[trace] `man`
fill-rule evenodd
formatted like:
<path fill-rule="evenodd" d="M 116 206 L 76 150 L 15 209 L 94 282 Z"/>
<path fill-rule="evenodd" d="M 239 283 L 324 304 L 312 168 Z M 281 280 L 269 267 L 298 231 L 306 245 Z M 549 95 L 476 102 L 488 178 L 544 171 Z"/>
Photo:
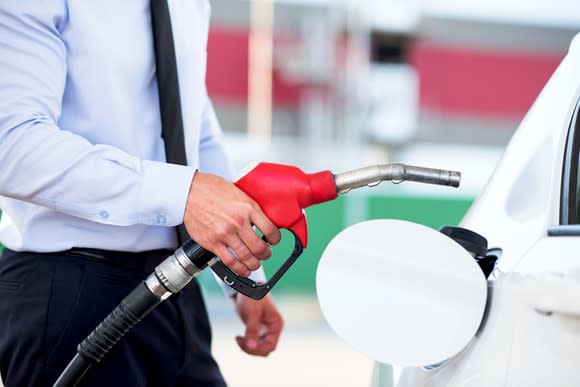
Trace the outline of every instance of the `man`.
<path fill-rule="evenodd" d="M 250 275 L 272 252 L 251 227 L 255 224 L 272 244 L 279 242 L 280 233 L 255 202 L 227 180 L 231 177 L 220 138 L 221 132 L 205 88 L 206 46 L 210 11 L 208 0 L 170 0 L 169 6 L 181 103 L 183 132 L 188 166 L 165 163 L 171 155 L 161 135 L 166 126 L 159 111 L 164 105 L 155 47 L 169 42 L 154 42 L 151 7 L 167 0 L 98 1 L 74 0 L 0 0 L 0 207 L 3 211 L 0 227 L 0 242 L 6 247 L 0 259 L 0 370 L 6 386 L 51 386 L 75 352 L 76 345 L 179 243 L 175 225 L 183 224 L 193 239 L 220 257 L 224 263 L 240 275 Z M 82 386 L 219 386 L 226 385 L 210 353 L 210 328 L 198 285 L 194 283 L 158 307 L 84 377 Z M 237 338 L 239 346 L 249 354 L 266 356 L 275 349 L 284 322 L 269 296 L 260 302 L 236 295 L 236 310 L 246 325 L 245 336 Z"/>

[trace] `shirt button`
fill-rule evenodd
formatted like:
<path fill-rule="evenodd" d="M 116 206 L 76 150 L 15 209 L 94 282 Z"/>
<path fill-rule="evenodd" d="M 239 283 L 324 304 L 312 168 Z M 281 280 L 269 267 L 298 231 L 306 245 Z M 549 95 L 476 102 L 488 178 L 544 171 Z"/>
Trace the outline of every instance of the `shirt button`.
<path fill-rule="evenodd" d="M 106 211 L 102 211 L 100 214 L 101 218 L 103 219 L 107 219 L 109 217 L 109 213 Z"/>
<path fill-rule="evenodd" d="M 158 223 L 161 224 L 165 224 L 166 222 L 166 217 L 163 215 L 159 215 L 157 218 Z"/>

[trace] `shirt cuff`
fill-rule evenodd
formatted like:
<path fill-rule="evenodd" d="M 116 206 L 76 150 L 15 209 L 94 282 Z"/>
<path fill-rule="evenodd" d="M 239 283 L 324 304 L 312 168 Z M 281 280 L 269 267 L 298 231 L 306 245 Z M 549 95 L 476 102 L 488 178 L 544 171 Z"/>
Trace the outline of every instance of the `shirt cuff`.
<path fill-rule="evenodd" d="M 140 216 L 140 223 L 148 225 L 169 226 L 176 226 L 182 223 L 188 196 L 193 177 L 197 168 L 161 162 L 144 160 L 142 161 L 143 175 L 143 189 L 141 195 L 140 208 L 139 212 Z"/>

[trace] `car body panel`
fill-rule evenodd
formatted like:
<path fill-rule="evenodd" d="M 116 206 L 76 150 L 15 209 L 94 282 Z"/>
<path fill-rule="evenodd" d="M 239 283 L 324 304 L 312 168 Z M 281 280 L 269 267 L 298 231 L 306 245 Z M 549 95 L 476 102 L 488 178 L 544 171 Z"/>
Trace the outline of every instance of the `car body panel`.
<path fill-rule="evenodd" d="M 501 160 L 482 193 L 476 200 L 460 225 L 487 237 L 490 247 L 502 248 L 502 255 L 488 284 L 490 295 L 485 316 L 479 331 L 467 348 L 440 366 L 428 371 L 421 368 L 404 368 L 398 387 L 460 387 L 580 386 L 580 374 L 577 369 L 580 352 L 580 236 L 548 236 L 548 228 L 560 225 L 560 210 L 563 163 L 568 132 L 573 113 L 580 97 L 580 34 L 573 39 L 569 52 L 542 91 L 512 138 Z"/>
<path fill-rule="evenodd" d="M 488 239 L 490 246 L 500 246 L 503 252 L 499 267 L 506 271 L 513 269 L 518 261 L 533 244 L 546 234 L 548 227 L 559 223 L 560 193 L 563 156 L 568 129 L 575 106 L 580 94 L 580 34 L 573 40 L 569 52 L 555 72 L 527 114 L 509 143 L 503 156 L 483 191 L 476 200 L 462 221 L 461 226 L 476 231 Z"/>

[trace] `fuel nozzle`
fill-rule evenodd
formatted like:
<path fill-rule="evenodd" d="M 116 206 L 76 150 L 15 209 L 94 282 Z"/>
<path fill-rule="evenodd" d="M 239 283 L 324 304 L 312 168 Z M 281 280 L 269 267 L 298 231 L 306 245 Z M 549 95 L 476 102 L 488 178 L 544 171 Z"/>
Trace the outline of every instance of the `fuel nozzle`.
<path fill-rule="evenodd" d="M 92 365 L 100 361 L 118 341 L 155 307 L 173 294 L 177 293 L 204 269 L 209 266 L 219 278 L 235 290 L 255 299 L 263 298 L 298 258 L 307 244 L 307 227 L 304 209 L 313 205 L 333 200 L 340 194 L 344 194 L 355 188 L 378 185 L 381 181 L 392 181 L 396 183 L 410 181 L 458 187 L 460 180 L 459 172 L 396 164 L 374 165 L 337 174 L 327 171 L 308 174 L 293 166 L 268 163 L 260 163 L 235 182 L 236 186 L 257 202 L 269 219 L 279 227 L 291 231 L 295 239 L 293 252 L 267 282 L 258 284 L 247 278 L 238 276 L 228 268 L 210 251 L 190 239 L 157 266 L 154 271 L 121 302 L 78 347 L 78 352 L 55 383 L 53 387 L 67 387 L 75 385 Z"/>
<path fill-rule="evenodd" d="M 460 183 L 461 177 L 460 172 L 414 166 L 403 164 L 381 164 L 348 171 L 334 175 L 336 187 L 339 194 L 345 194 L 354 189 L 367 186 L 370 187 L 378 185 L 383 181 L 391 181 L 396 184 L 406 181 L 412 181 L 430 184 L 458 187 Z"/>

